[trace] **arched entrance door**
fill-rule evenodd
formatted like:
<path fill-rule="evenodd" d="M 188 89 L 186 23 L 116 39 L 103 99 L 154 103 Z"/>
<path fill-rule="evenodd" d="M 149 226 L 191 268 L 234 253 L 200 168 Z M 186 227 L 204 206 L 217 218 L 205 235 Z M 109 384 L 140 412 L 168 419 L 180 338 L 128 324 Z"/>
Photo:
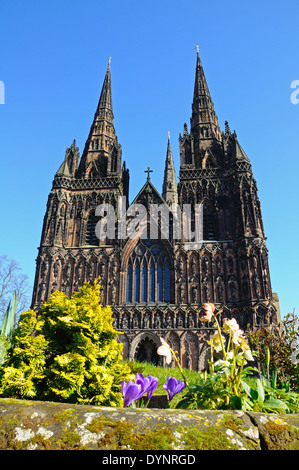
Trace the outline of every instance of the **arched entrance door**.
<path fill-rule="evenodd" d="M 157 353 L 158 341 L 148 335 L 142 335 L 142 338 L 138 342 L 135 349 L 134 355 L 134 359 L 140 362 L 148 362 L 157 365 L 161 362 L 160 357 Z"/>
<path fill-rule="evenodd" d="M 142 362 L 147 362 L 152 363 L 156 365 L 158 365 L 160 358 L 160 357 L 157 353 L 157 347 L 155 343 L 154 343 L 152 339 L 145 337 L 139 344 L 136 349 L 135 357 L 137 361 Z"/>

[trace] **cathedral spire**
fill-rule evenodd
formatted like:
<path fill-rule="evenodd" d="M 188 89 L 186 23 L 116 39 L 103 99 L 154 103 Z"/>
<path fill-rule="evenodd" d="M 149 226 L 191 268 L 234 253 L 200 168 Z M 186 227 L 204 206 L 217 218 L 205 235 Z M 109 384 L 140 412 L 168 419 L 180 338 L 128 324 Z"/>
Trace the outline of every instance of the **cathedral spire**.
<path fill-rule="evenodd" d="M 112 105 L 112 101 L 111 80 L 111 56 L 108 61 L 108 65 L 103 85 L 98 105 L 96 115 L 101 110 L 110 111 L 112 114 L 112 119 L 113 121 Z"/>
<path fill-rule="evenodd" d="M 86 142 L 80 165 L 81 174 L 88 177 L 87 173 L 91 162 L 94 162 L 93 167 L 93 171 L 99 172 L 98 177 L 104 176 L 111 171 L 115 172 L 119 165 L 114 165 L 116 167 L 111 170 L 114 162 L 110 162 L 111 154 L 119 148 L 114 126 L 114 119 L 112 103 L 111 78 L 111 58 L 109 58 L 108 65 L 101 92 L 99 100 L 87 141 Z"/>
<path fill-rule="evenodd" d="M 176 177 L 172 152 L 170 140 L 170 136 L 168 133 L 168 141 L 166 158 L 165 165 L 163 185 L 162 191 L 162 195 L 167 204 L 177 203 L 177 186 Z"/>
<path fill-rule="evenodd" d="M 195 147 L 197 146 L 205 148 L 210 145 L 212 140 L 216 140 L 221 141 L 221 133 L 218 122 L 218 119 L 216 115 L 208 86 L 206 80 L 203 68 L 199 54 L 198 45 L 197 48 L 197 53 L 196 72 L 192 107 L 191 128 L 191 134 L 193 134 Z"/>

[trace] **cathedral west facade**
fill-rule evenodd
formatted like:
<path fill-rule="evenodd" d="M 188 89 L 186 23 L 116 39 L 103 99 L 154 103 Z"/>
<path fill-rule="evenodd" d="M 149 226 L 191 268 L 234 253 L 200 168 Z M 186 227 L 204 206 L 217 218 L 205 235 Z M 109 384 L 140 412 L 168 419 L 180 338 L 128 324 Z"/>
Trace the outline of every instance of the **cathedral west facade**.
<path fill-rule="evenodd" d="M 161 193 L 152 185 L 149 168 L 143 185 L 133 201 L 129 202 L 129 172 L 122 160 L 122 149 L 116 136 L 112 103 L 110 62 L 107 69 L 99 101 L 81 158 L 75 140 L 66 151 L 64 160 L 55 175 L 45 214 L 37 262 L 32 307 L 36 312 L 55 290 L 60 290 L 70 296 L 85 282 L 91 282 L 100 275 L 102 288 L 102 303 L 111 306 L 114 319 L 114 327 L 123 333 L 119 338 L 123 345 L 123 357 L 158 362 L 156 351 L 162 337 L 178 352 L 183 367 L 198 370 L 206 368 L 207 342 L 211 331 L 208 324 L 199 320 L 200 310 L 204 302 L 212 302 L 223 311 L 222 317 L 236 318 L 241 328 L 270 324 L 279 320 L 279 308 L 276 294 L 272 294 L 268 260 L 268 256 L 260 203 L 250 161 L 239 143 L 236 133 L 231 131 L 226 121 L 224 133 L 220 129 L 198 51 L 190 128 L 185 124 L 179 137 L 180 165 L 178 179 L 175 170 L 170 140 L 167 144 L 163 185 Z M 175 220 L 181 228 L 181 220 L 174 208 L 182 210 L 186 207 L 190 208 L 190 232 L 194 233 L 196 206 L 201 208 L 201 244 L 190 243 L 185 231 L 174 232 Z M 113 207 L 116 229 L 112 236 L 108 230 L 97 231 L 101 218 L 98 207 Z M 149 227 L 151 207 L 168 207 L 167 228 L 164 228 L 160 212 L 155 220 L 156 226 Z M 128 228 L 134 219 L 135 208 L 145 208 L 145 216 L 135 224 L 135 237 L 128 236 Z M 122 208 L 126 214 L 123 230 L 124 235 L 120 237 L 120 200 L 124 201 Z"/>

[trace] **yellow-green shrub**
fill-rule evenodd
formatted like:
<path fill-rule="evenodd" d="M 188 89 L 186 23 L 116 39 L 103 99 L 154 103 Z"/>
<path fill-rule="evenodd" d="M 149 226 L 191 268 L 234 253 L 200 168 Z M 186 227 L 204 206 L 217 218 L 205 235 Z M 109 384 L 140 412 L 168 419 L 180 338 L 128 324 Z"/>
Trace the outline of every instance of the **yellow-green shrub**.
<path fill-rule="evenodd" d="M 122 345 L 115 340 L 120 333 L 114 330 L 111 310 L 109 306 L 103 307 L 100 303 L 100 285 L 97 279 L 92 286 L 85 283 L 81 289 L 70 298 L 61 292 L 54 292 L 49 299 L 43 306 L 37 320 L 33 311 L 23 312 L 13 338 L 13 347 L 9 359 L 3 364 L 0 385 L 0 395 L 5 396 L 45 400 L 49 400 L 112 406 L 118 406 L 122 405 L 121 383 L 123 379 L 128 380 L 130 373 L 130 367 L 121 363 L 121 355 Z"/>

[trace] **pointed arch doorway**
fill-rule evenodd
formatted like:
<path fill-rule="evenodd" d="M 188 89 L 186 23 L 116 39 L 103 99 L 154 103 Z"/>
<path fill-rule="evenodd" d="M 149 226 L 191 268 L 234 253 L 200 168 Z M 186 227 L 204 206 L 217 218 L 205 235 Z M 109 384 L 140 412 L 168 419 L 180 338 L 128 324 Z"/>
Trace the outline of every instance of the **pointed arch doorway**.
<path fill-rule="evenodd" d="M 157 353 L 157 349 L 160 345 L 160 340 L 154 335 L 150 333 L 143 333 L 139 335 L 133 340 L 131 352 L 131 359 L 136 360 L 139 362 L 147 362 L 151 363 L 155 365 L 161 365 L 161 357 Z"/>
<path fill-rule="evenodd" d="M 153 341 L 147 337 L 146 336 L 139 344 L 136 350 L 135 357 L 135 359 L 139 362 L 147 362 L 155 364 L 153 365 L 158 365 L 159 363 L 160 358 L 157 353 L 157 348 Z"/>

